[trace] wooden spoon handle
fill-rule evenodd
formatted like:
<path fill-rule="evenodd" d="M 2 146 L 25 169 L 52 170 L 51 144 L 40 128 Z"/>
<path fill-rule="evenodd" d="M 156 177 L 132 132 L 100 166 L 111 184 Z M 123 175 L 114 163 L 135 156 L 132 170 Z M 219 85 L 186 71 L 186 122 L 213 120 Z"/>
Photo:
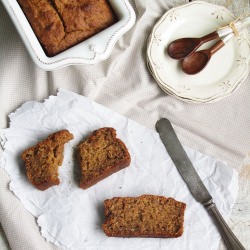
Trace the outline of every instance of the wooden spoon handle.
<path fill-rule="evenodd" d="M 220 40 L 209 49 L 211 54 L 211 56 L 224 46 L 226 44 L 221 40 Z"/>
<path fill-rule="evenodd" d="M 206 35 L 201 38 L 200 37 L 201 43 L 202 44 L 212 40 L 219 38 L 219 36 L 217 32 L 218 31 L 215 31 Z"/>

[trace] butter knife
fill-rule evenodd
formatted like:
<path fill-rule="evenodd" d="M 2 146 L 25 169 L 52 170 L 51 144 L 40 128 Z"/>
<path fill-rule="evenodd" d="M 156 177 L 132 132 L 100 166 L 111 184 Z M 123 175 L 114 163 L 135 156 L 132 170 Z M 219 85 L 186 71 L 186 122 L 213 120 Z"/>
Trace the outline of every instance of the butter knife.
<path fill-rule="evenodd" d="M 169 120 L 165 118 L 163 118 L 156 122 L 156 129 L 159 134 L 162 141 L 166 149 L 180 174 L 197 202 L 201 203 L 206 209 L 209 213 L 213 219 L 224 240 L 227 249 L 232 250 L 246 250 L 236 237 L 227 224 L 218 210 L 214 202 L 212 197 L 203 183 L 192 164 L 180 142 Z"/>

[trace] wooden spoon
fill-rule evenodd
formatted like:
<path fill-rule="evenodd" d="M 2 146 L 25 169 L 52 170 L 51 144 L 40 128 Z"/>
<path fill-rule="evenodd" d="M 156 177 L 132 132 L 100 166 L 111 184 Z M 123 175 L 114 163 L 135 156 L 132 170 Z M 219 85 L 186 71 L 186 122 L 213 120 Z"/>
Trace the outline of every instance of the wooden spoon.
<path fill-rule="evenodd" d="M 183 60 L 182 61 L 182 65 L 181 65 L 184 72 L 190 75 L 196 74 L 197 73 L 204 69 L 210 60 L 213 55 L 220 49 L 221 49 L 230 38 L 233 37 L 233 34 L 231 33 L 224 38 L 220 40 L 211 47 L 208 49 L 197 51 L 196 51 L 192 53 Z"/>
<path fill-rule="evenodd" d="M 174 59 L 182 59 L 186 57 L 199 47 L 206 42 L 219 38 L 219 35 L 217 31 L 215 31 L 211 33 L 199 38 L 181 38 L 174 41 L 170 43 L 167 49 L 167 51 L 170 57 Z"/>
<path fill-rule="evenodd" d="M 226 26 L 226 27 L 210 33 L 202 37 L 198 38 L 182 38 L 172 41 L 168 46 L 167 51 L 170 57 L 174 59 L 182 59 L 186 57 L 194 51 L 198 49 L 201 45 L 209 41 L 227 36 L 228 35 L 233 32 L 232 28 L 230 26 Z M 235 27 L 237 30 L 245 27 L 249 25 L 250 23 L 250 17 L 247 17 L 235 23 Z"/>

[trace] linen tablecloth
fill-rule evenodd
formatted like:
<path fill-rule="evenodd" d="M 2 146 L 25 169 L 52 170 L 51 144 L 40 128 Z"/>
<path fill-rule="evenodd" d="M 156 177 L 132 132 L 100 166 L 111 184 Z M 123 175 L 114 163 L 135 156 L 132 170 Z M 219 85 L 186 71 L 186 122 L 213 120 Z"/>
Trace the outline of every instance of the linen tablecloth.
<path fill-rule="evenodd" d="M 8 127 L 8 115 L 24 102 L 30 100 L 42 100 L 50 95 L 55 95 L 58 88 L 68 89 L 85 96 L 149 128 L 153 128 L 156 121 L 161 117 L 168 117 L 172 122 L 182 143 L 207 154 L 212 155 L 238 169 L 244 157 L 250 149 L 250 133 L 245 132 L 250 130 L 250 79 L 249 75 L 240 88 L 231 95 L 216 103 L 208 104 L 197 104 L 185 103 L 164 93 L 155 82 L 146 67 L 146 41 L 155 22 L 170 8 L 189 2 L 182 0 L 169 1 L 165 0 L 130 0 L 136 14 L 136 22 L 132 29 L 123 36 L 116 44 L 110 57 L 106 60 L 95 65 L 70 66 L 51 72 L 46 72 L 38 68 L 31 59 L 4 8 L 0 3 L 0 112 L 0 128 Z M 20 202 L 8 189 L 9 178 L 4 170 L 0 168 L 1 179 L 0 186 L 0 220 L 12 249 L 57 249 L 54 245 L 46 242 L 41 236 L 34 218 L 25 210 Z M 226 6 L 237 15 L 250 12 L 249 0 L 233 1 L 208 1 Z"/>

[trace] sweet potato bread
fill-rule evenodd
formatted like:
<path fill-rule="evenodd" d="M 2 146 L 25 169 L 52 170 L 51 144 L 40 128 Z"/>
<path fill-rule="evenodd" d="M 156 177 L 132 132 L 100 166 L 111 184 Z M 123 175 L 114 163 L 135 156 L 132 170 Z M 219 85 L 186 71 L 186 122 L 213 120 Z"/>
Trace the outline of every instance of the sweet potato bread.
<path fill-rule="evenodd" d="M 110 128 L 106 127 L 95 131 L 83 142 L 78 145 L 77 156 L 79 163 L 81 171 L 81 177 L 79 186 L 84 189 L 85 189 L 95 184 L 101 180 L 118 171 L 128 166 L 129 166 L 131 159 L 128 150 L 125 145 L 120 139 L 116 138 L 116 131 L 114 128 Z"/>
<path fill-rule="evenodd" d="M 68 0 L 17 0 L 28 20 L 33 30 L 44 49 L 45 53 L 49 56 L 53 56 L 78 43 L 92 36 L 115 23 L 117 18 L 107 0 L 74 0 L 76 1 Z"/>
<path fill-rule="evenodd" d="M 21 158 L 24 160 L 26 169 L 27 176 L 30 182 L 37 188 L 41 190 L 45 190 L 50 187 L 54 185 L 58 185 L 60 182 L 58 176 L 58 167 L 62 165 L 63 160 L 64 144 L 68 142 L 69 140 L 73 139 L 73 135 L 67 130 L 62 130 L 48 136 L 48 138 L 43 140 L 36 145 L 27 149 L 22 153 Z"/>
<path fill-rule="evenodd" d="M 163 196 L 147 195 L 143 195 L 138 197 L 117 197 L 105 200 L 104 204 L 106 220 L 102 226 L 104 231 L 107 236 L 120 237 L 152 237 L 173 238 L 181 236 L 183 232 L 184 217 L 184 213 L 186 205 L 185 203 L 177 201 L 172 198 L 167 198 Z"/>

